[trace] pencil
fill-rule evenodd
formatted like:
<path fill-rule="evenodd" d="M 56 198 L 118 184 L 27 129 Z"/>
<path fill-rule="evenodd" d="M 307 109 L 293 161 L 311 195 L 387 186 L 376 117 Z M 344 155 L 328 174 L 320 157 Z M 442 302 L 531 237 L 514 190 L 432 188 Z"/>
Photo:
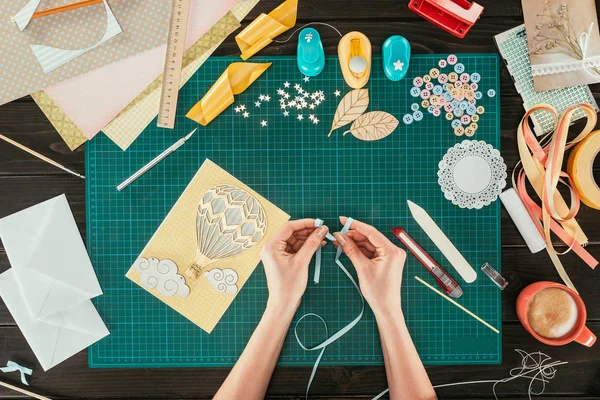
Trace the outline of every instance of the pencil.
<path fill-rule="evenodd" d="M 415 276 L 415 279 L 424 285 L 456 306 L 466 313 L 486 326 L 496 333 L 499 333 L 499 330 L 494 327 L 470 311 L 463 306 L 429 284 L 417 276 Z"/>
<path fill-rule="evenodd" d="M 36 399 L 41 400 L 51 400 L 50 398 L 42 396 L 24 389 L 22 389 L 18 387 L 7 383 L 2 381 L 0 381 L 0 385 L 15 391 Z"/>
<path fill-rule="evenodd" d="M 54 14 L 72 10 L 83 7 L 91 5 L 98 4 L 103 2 L 103 0 L 84 0 L 79 2 L 55 7 L 42 10 L 34 13 L 31 19 L 34 19 Z"/>
<path fill-rule="evenodd" d="M 69 173 L 82 179 L 85 179 L 85 176 L 79 174 L 65 167 L 60 164 L 37 152 L 1 134 L 0 135 L 0 139 L 1 139 L 36 157 L 52 165 Z"/>

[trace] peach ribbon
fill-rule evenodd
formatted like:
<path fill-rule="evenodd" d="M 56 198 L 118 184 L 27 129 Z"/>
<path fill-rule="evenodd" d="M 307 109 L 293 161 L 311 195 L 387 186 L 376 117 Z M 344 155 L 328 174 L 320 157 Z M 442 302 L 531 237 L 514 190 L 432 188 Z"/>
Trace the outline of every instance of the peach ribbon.
<path fill-rule="evenodd" d="M 264 71 L 270 67 L 272 63 L 251 63 L 237 62 L 229 65 L 223 73 L 201 100 L 192 107 L 186 116 L 204 126 L 209 123 L 234 102 L 234 95 L 239 94 L 246 90 Z"/>
<path fill-rule="evenodd" d="M 246 60 L 271 43 L 274 38 L 292 28 L 296 24 L 297 14 L 298 0 L 286 0 L 267 15 L 263 13 L 259 16 L 235 37 L 237 43 L 241 51 L 241 59 Z"/>
<path fill-rule="evenodd" d="M 596 112 L 590 105 L 582 103 L 568 108 L 560 118 L 554 108 L 547 104 L 536 105 L 527 111 L 517 129 L 517 139 L 522 168 L 517 171 L 517 182 L 513 184 L 538 229 L 547 242 L 547 250 L 559 274 L 568 286 L 575 289 L 557 256 L 574 250 L 577 255 L 593 269 L 599 263 L 583 246 L 587 244 L 587 238 L 575 218 L 580 208 L 580 199 L 569 175 L 561 170 L 564 158 L 565 151 L 581 141 L 592 132 L 597 120 Z M 549 112 L 556 120 L 556 130 L 538 142 L 529 125 L 530 115 L 537 111 Z M 566 140 L 573 114 L 579 109 L 587 115 L 587 124 L 579 134 L 571 141 Z M 557 252 L 552 243 L 551 231 L 569 247 L 564 253 Z M 557 188 L 559 182 L 566 185 L 570 192 L 571 204 L 567 204 Z M 527 193 L 526 180 L 528 180 L 542 202 L 541 208 Z"/>

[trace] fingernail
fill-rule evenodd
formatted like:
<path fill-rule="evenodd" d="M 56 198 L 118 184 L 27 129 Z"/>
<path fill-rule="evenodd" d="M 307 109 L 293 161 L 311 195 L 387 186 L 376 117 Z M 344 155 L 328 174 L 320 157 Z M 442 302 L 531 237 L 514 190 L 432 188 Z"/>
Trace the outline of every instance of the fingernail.
<path fill-rule="evenodd" d="M 319 237 L 323 238 L 327 235 L 328 229 L 328 227 L 326 226 L 322 226 L 318 228 L 317 233 Z"/>
<path fill-rule="evenodd" d="M 346 236 L 341 233 L 338 232 L 334 233 L 334 236 L 341 245 L 344 245 L 347 241 L 345 237 Z"/>

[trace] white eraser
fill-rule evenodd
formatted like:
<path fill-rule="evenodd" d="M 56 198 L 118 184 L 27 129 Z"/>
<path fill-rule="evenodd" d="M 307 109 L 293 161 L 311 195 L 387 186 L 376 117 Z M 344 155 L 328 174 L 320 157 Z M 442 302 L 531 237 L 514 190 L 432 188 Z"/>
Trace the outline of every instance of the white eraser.
<path fill-rule="evenodd" d="M 499 196 L 503 204 L 524 240 L 532 253 L 536 253 L 546 248 L 547 245 L 545 240 L 538 230 L 517 193 L 513 188 L 509 188 L 502 193 Z"/>

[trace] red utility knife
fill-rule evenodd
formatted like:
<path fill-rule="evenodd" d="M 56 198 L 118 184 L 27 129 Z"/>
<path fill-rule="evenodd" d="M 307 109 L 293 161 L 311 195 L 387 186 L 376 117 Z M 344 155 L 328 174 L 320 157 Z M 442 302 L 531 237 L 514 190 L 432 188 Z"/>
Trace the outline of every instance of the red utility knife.
<path fill-rule="evenodd" d="M 400 240 L 417 259 L 430 273 L 436 280 L 439 286 L 450 296 L 454 298 L 458 298 L 462 296 L 463 292 L 458 283 L 451 278 L 446 271 L 441 268 L 426 251 L 416 243 L 406 232 L 402 227 L 392 228 L 392 233 Z"/>

